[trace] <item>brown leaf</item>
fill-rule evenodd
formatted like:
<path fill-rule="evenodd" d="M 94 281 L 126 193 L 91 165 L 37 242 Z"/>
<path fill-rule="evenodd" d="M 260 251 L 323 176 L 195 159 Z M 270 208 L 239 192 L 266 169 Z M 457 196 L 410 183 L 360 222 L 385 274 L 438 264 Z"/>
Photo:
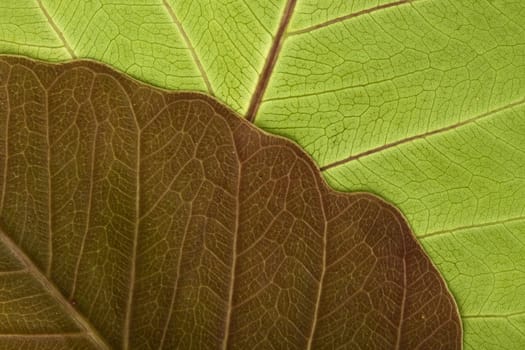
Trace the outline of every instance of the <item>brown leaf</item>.
<path fill-rule="evenodd" d="M 461 349 L 461 326 L 455 303 L 441 277 L 413 236 L 404 218 L 395 208 L 369 193 L 338 193 L 328 188 L 311 159 L 291 141 L 264 133 L 215 100 L 203 94 L 165 91 L 139 83 L 101 64 L 85 61 L 51 64 L 14 57 L 0 57 L 0 209 L 3 230 L 0 234 L 0 348 L 101 348 L 148 349 L 196 348 Z"/>

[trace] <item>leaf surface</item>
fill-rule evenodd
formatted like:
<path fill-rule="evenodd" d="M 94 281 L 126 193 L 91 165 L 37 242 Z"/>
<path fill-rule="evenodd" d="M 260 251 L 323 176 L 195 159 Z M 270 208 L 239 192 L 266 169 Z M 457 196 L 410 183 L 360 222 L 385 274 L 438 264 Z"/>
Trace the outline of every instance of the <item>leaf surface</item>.
<path fill-rule="evenodd" d="M 401 213 L 382 200 L 366 193 L 344 194 L 329 189 L 309 156 L 288 140 L 266 134 L 205 94 L 162 91 L 139 83 L 101 64 L 83 61 L 56 65 L 4 56 L 0 60 L 1 179 L 0 284 L 0 344 L 2 348 L 28 347 L 49 348 L 267 348 L 284 346 L 288 348 L 461 349 L 461 324 L 455 303 L 441 277 L 415 239 Z"/>
<path fill-rule="evenodd" d="M 118 1 L 80 1 L 22 0 L 0 3 L 0 51 L 53 60 L 88 57 L 104 61 L 140 79 L 160 86 L 211 93 L 264 129 L 297 141 L 324 170 L 324 177 L 336 190 L 369 191 L 389 200 L 403 211 L 418 237 L 446 279 L 457 300 L 463 319 L 467 349 L 512 349 L 525 346 L 525 254 L 525 176 L 523 172 L 525 141 L 525 3 L 519 0 L 469 1 L 436 0 L 274 1 L 130 1 L 124 6 Z"/>

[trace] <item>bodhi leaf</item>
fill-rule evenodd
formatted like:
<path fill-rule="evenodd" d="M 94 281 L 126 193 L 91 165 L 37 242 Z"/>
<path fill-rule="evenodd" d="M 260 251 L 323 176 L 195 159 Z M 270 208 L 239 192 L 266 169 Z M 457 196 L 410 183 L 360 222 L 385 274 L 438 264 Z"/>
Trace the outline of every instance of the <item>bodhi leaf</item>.
<path fill-rule="evenodd" d="M 379 198 L 366 193 L 344 194 L 329 189 L 310 157 L 287 139 L 266 134 L 210 97 L 196 93 L 167 92 L 137 82 L 105 66 L 85 61 L 54 65 L 13 57 L 0 57 L 1 190 L 0 273 L 0 348 L 65 348 L 185 348 L 274 348 L 461 349 L 461 324 L 453 297 L 397 210 Z"/>
<path fill-rule="evenodd" d="M 53 60 L 88 57 L 104 61 L 138 78 L 163 87 L 207 91 L 266 130 L 296 140 L 322 168 L 325 179 L 336 189 L 370 191 L 393 202 L 404 212 L 418 237 L 444 276 L 456 298 L 463 318 L 466 349 L 512 349 L 525 347 L 525 206 L 524 144 L 525 136 L 525 2 L 517 0 L 411 0 L 251 1 L 168 0 L 96 1 L 23 0 L 0 2 L 0 51 Z"/>

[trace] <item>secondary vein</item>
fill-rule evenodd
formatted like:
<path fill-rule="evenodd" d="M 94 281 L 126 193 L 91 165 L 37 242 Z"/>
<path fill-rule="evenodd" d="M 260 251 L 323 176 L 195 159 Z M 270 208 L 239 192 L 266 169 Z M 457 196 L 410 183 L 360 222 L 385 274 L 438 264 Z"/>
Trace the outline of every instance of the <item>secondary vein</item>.
<path fill-rule="evenodd" d="M 75 268 L 74 272 L 72 285 L 70 293 L 70 299 L 73 299 L 75 295 L 81 260 L 84 254 L 84 250 L 86 245 L 87 238 L 91 224 L 91 219 L 93 203 L 94 189 L 94 180 L 96 161 L 96 148 L 98 133 L 98 122 L 96 121 L 96 117 L 94 117 L 96 125 L 94 135 L 92 146 L 91 155 L 90 169 L 89 188 L 89 195 L 87 205 L 87 209 L 85 226 L 83 234 L 80 248 L 77 259 L 75 264 Z"/>
<path fill-rule="evenodd" d="M 167 0 L 163 0 L 163 4 L 172 20 L 177 27 L 190 52 L 195 63 L 206 86 L 207 90 L 210 95 L 214 95 L 214 93 L 209 79 L 196 51 L 189 38 L 182 24 L 177 17 L 173 9 Z"/>
<path fill-rule="evenodd" d="M 53 227 L 52 196 L 52 183 L 51 160 L 51 146 L 50 131 L 49 100 L 48 91 L 43 88 L 44 93 L 46 125 L 46 134 L 47 152 L 46 156 L 47 168 L 47 185 L 48 189 L 47 193 L 48 225 L 48 258 L 47 262 L 46 271 L 47 276 L 51 276 L 51 271 L 53 260 Z"/>
<path fill-rule="evenodd" d="M 37 3 L 41 11 L 44 15 L 57 36 L 63 44 L 65 48 L 68 52 L 72 59 L 73 58 L 77 58 L 77 56 L 74 51 L 73 49 L 67 41 L 64 36 L 63 33 L 54 21 L 47 10 L 43 4 L 41 0 L 36 0 Z"/>
<path fill-rule="evenodd" d="M 523 315 L 525 314 L 525 311 L 520 311 L 511 313 L 493 314 L 463 314 L 461 317 L 464 319 L 473 319 L 478 318 L 482 319 L 491 318 L 510 318 Z"/>
<path fill-rule="evenodd" d="M 318 192 L 320 197 L 321 211 L 324 220 L 323 221 L 324 225 L 323 230 L 323 240 L 322 263 L 322 268 L 316 293 L 316 300 L 315 304 L 314 311 L 310 333 L 308 337 L 307 348 L 308 350 L 312 349 L 313 342 L 316 330 L 319 317 L 319 313 L 322 294 L 327 266 L 327 243 L 328 227 L 327 218 L 324 206 L 323 198 L 323 194 L 319 191 L 320 185 L 318 181 L 317 186 Z"/>
<path fill-rule="evenodd" d="M 325 171 L 330 169 L 373 154 L 381 152 L 394 147 L 420 139 L 424 139 L 428 137 L 446 132 L 471 124 L 500 112 L 516 107 L 525 103 L 525 98 L 484 113 L 466 120 L 441 128 L 424 133 L 418 134 L 383 145 L 354 155 L 351 155 L 345 158 L 320 167 L 320 171 Z"/>
<path fill-rule="evenodd" d="M 8 133 L 9 128 L 10 110 L 10 103 L 8 90 L 6 85 L 5 89 L 6 93 L 6 105 L 7 111 L 6 116 L 4 148 L 4 164 L 2 186 L 2 191 L 0 195 L 0 215 L 2 214 L 4 207 L 5 198 L 7 189 L 7 177 L 8 161 L 9 157 L 8 150 L 9 142 L 8 144 L 9 131 Z M 10 79 L 11 73 L 11 69 L 6 80 L 8 82 Z"/>
<path fill-rule="evenodd" d="M 136 150 L 137 154 L 135 166 L 136 171 L 135 186 L 135 219 L 132 245 L 130 275 L 130 283 L 129 281 L 130 288 L 126 305 L 123 333 L 123 349 L 129 349 L 130 333 L 133 301 L 136 279 L 136 264 L 138 245 L 139 228 L 141 220 L 141 204 L 140 206 L 141 198 L 141 128 L 131 101 L 129 101 L 129 106 L 135 122 L 137 133 Z"/>
<path fill-rule="evenodd" d="M 385 9 L 401 5 L 411 3 L 417 0 L 402 0 L 380 5 L 370 8 L 338 17 L 324 22 L 301 29 L 289 32 L 288 34 L 289 36 L 302 34 L 326 27 L 333 24 L 364 15 L 379 11 Z"/>
<path fill-rule="evenodd" d="M 525 220 L 524 215 L 519 217 L 514 217 L 506 219 L 476 224 L 462 226 L 426 233 L 418 236 L 419 239 L 424 239 L 435 236 L 442 235 L 447 233 L 451 233 L 455 231 L 460 231 L 477 228 L 481 228 L 489 226 L 493 226 L 508 223 Z"/>
<path fill-rule="evenodd" d="M 402 294 L 402 298 L 400 308 L 400 314 L 398 327 L 397 331 L 396 344 L 395 348 L 396 350 L 400 349 L 402 336 L 403 336 L 403 328 L 405 313 L 406 304 L 407 290 L 407 269 L 406 258 L 407 254 L 406 249 L 406 244 L 403 238 L 403 263 L 402 261 L 403 269 L 403 279 Z"/>
<path fill-rule="evenodd" d="M 239 229 L 240 219 L 240 191 L 242 175 L 242 165 L 240 160 L 238 164 L 237 175 L 237 182 L 235 198 L 236 198 L 236 212 L 233 236 L 233 243 L 231 269 L 230 280 L 228 292 L 228 297 L 227 312 L 226 316 L 224 338 L 223 337 L 222 349 L 225 350 L 228 348 L 229 337 L 232 313 L 233 305 L 233 298 L 235 283 L 235 277 L 237 257 L 237 245 Z"/>

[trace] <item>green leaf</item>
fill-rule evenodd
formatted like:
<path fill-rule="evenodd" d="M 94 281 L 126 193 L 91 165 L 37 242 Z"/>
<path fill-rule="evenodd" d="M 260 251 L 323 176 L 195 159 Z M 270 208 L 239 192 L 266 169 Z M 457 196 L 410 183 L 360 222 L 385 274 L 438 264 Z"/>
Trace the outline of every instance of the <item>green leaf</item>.
<path fill-rule="evenodd" d="M 461 349 L 462 338 L 460 314 L 444 281 L 418 243 L 400 212 L 379 198 L 367 193 L 341 194 L 327 187 L 312 159 L 292 141 L 266 134 L 209 96 L 198 93 L 169 92 L 148 86 L 98 63 L 79 61 L 57 65 L 9 56 L 0 58 L 0 123 L 4 132 L 0 138 L 0 333 L 0 348 L 115 348 L 128 349 L 279 348 L 301 349 L 340 348 L 399 349 Z"/>
<path fill-rule="evenodd" d="M 108 2 L 25 0 L 0 4 L 0 51 L 53 60 L 69 59 L 72 55 L 104 61 L 144 81 L 168 88 L 208 91 L 242 114 L 247 114 L 258 126 L 297 141 L 324 170 L 325 177 L 336 189 L 372 191 L 396 204 L 406 215 L 416 234 L 444 275 L 457 300 L 463 317 L 466 347 L 470 349 L 513 349 L 525 346 L 525 248 L 525 46 L 525 3 L 519 0 L 309 1 L 257 1 L 133 1 L 132 5 Z"/>

